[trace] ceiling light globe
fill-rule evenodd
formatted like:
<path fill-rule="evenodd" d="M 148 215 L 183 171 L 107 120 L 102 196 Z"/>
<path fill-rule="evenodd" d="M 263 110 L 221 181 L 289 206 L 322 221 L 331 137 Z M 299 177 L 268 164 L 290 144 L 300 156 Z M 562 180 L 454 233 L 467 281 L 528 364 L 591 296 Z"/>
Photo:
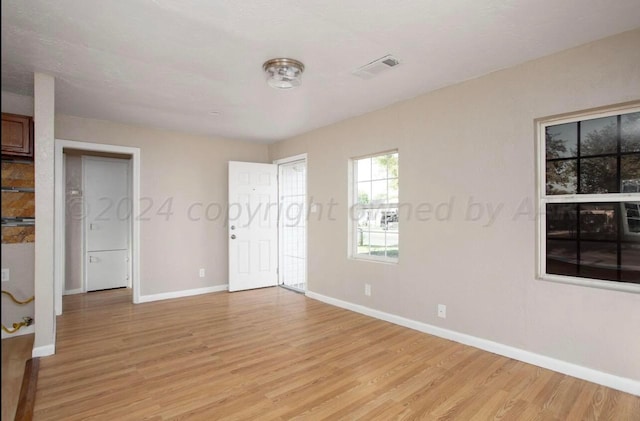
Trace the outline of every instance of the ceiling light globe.
<path fill-rule="evenodd" d="M 278 58 L 269 60 L 263 64 L 263 70 L 265 71 L 267 83 L 272 87 L 279 89 L 290 89 L 301 85 L 301 76 L 305 66 L 297 60 L 284 58 Z"/>

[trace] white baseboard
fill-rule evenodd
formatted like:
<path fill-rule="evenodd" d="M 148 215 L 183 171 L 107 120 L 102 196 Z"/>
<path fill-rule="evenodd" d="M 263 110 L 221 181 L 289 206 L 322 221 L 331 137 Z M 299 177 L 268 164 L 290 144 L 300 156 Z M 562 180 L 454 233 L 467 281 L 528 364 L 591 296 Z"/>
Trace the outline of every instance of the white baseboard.
<path fill-rule="evenodd" d="M 76 288 L 78 289 L 66 290 L 64 291 L 63 295 L 71 295 L 83 293 L 85 292 L 84 289 L 80 288 Z"/>
<path fill-rule="evenodd" d="M 33 325 L 23 327 L 16 332 L 12 334 L 7 333 L 3 330 L 2 332 L 1 339 L 5 339 L 24 335 L 29 334 L 31 334 L 35 333 L 35 325 L 31 324 Z"/>
<path fill-rule="evenodd" d="M 34 347 L 32 351 L 32 356 L 33 358 L 38 357 L 43 357 L 53 355 L 55 354 L 55 344 L 49 344 L 51 345 L 47 345 L 38 347 Z"/>
<path fill-rule="evenodd" d="M 427 324 L 345 301 L 322 295 L 308 290 L 305 295 L 313 299 L 382 320 L 429 334 L 454 341 L 500 355 L 511 358 L 568 375 L 628 393 L 640 396 L 640 381 L 614 375 L 535 353 L 474 336 Z"/>
<path fill-rule="evenodd" d="M 139 303 L 151 302 L 156 301 L 177 298 L 185 297 L 209 293 L 215 292 L 226 291 L 228 290 L 228 284 L 223 284 L 210 287 L 201 288 L 163 293 L 148 295 L 140 296 Z"/>

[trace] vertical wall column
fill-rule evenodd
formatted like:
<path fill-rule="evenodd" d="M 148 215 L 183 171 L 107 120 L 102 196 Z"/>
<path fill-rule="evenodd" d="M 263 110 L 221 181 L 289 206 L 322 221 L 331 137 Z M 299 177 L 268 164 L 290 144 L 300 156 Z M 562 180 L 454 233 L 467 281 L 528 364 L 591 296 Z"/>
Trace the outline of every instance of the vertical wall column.
<path fill-rule="evenodd" d="M 35 314 L 35 335 L 33 357 L 51 355 L 55 353 L 54 273 L 54 129 L 55 107 L 55 81 L 53 77 L 42 73 L 34 73 L 34 147 L 35 181 Z"/>

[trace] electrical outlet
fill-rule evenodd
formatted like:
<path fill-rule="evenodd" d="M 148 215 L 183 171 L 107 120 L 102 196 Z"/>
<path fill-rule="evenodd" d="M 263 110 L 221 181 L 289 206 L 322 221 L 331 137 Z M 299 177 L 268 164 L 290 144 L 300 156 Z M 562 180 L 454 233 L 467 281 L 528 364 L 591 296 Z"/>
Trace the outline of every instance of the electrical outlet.
<path fill-rule="evenodd" d="M 364 292 L 366 296 L 371 296 L 371 285 L 369 284 L 365 284 L 365 290 Z"/>
<path fill-rule="evenodd" d="M 204 268 L 200 268 L 199 272 L 199 276 L 202 278 L 203 277 L 205 277 L 205 270 Z"/>
<path fill-rule="evenodd" d="M 1 280 L 2 282 L 6 282 L 10 280 L 10 269 L 8 268 L 2 268 L 1 271 Z"/>
<path fill-rule="evenodd" d="M 437 311 L 438 317 L 442 318 L 446 318 L 446 305 L 442 304 L 438 304 Z"/>

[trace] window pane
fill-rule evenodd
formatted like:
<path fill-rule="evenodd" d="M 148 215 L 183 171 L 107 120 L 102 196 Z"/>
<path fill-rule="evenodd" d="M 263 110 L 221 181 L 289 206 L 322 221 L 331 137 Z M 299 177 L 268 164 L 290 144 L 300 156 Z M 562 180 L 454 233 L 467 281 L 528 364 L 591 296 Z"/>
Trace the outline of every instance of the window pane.
<path fill-rule="evenodd" d="M 606 117 L 590 120 L 581 121 L 580 140 L 580 156 L 594 155 L 610 153 L 617 153 L 617 116 Z"/>
<path fill-rule="evenodd" d="M 569 239 L 576 238 L 577 228 L 577 205 L 573 204 L 547 204 L 546 207 L 547 239 L 551 239 L 564 238 Z"/>
<path fill-rule="evenodd" d="M 626 155 L 621 157 L 621 192 L 636 192 L 640 191 L 640 154 L 635 154 L 631 155 Z"/>
<path fill-rule="evenodd" d="M 371 182 L 372 188 L 372 204 L 382 204 L 387 203 L 387 180 L 380 180 Z"/>
<path fill-rule="evenodd" d="M 621 116 L 621 147 L 623 152 L 640 152 L 640 111 L 635 113 L 626 114 Z"/>
<path fill-rule="evenodd" d="M 625 214 L 624 212 L 625 218 L 624 230 L 623 234 L 627 237 L 631 236 L 634 241 L 640 241 L 640 236 L 637 238 L 633 235 L 637 234 L 640 235 L 640 206 L 640 202 L 627 202 L 623 203 Z"/>
<path fill-rule="evenodd" d="M 370 254 L 373 256 L 377 256 L 384 257 L 386 248 L 385 246 L 386 242 L 386 232 L 377 230 L 372 230 L 370 233 Z"/>
<path fill-rule="evenodd" d="M 377 156 L 372 158 L 372 179 L 376 180 L 387 179 L 387 170 L 388 154 L 383 156 Z"/>
<path fill-rule="evenodd" d="M 580 193 L 589 194 L 614 193 L 619 191 L 616 180 L 617 176 L 617 159 L 614 157 L 605 157 L 603 158 L 590 158 L 580 160 L 580 177 L 581 189 Z"/>
<path fill-rule="evenodd" d="M 379 221 L 379 225 L 381 229 L 389 232 L 398 232 L 398 208 L 389 208 L 387 209 L 380 210 L 379 214 L 380 216 Z"/>
<path fill-rule="evenodd" d="M 622 265 L 621 270 L 621 280 L 627 282 L 640 283 L 640 244 L 636 243 L 637 244 L 622 244 L 622 250 L 621 261 Z"/>
<path fill-rule="evenodd" d="M 548 126 L 546 129 L 546 159 L 577 157 L 577 123 L 568 123 L 554 126 Z"/>
<path fill-rule="evenodd" d="M 618 235 L 618 216 L 616 211 L 620 206 L 616 203 L 590 203 L 580 205 L 580 238 L 594 240 L 616 240 Z"/>
<path fill-rule="evenodd" d="M 399 237 L 397 233 L 387 232 L 386 235 L 386 256 L 393 258 L 398 258 L 399 254 Z"/>
<path fill-rule="evenodd" d="M 357 220 L 356 239 L 355 239 L 357 246 L 357 254 L 369 254 L 369 249 L 370 237 L 369 233 L 371 217 L 372 210 L 358 209 L 354 216 Z"/>
<path fill-rule="evenodd" d="M 357 235 L 358 236 L 357 241 L 357 255 L 369 255 L 370 251 L 370 234 L 367 230 L 358 228 Z"/>
<path fill-rule="evenodd" d="M 640 202 L 628 202 L 622 203 L 614 202 L 612 203 L 563 203 L 546 205 L 547 229 L 547 253 L 546 257 L 547 273 L 552 274 L 583 277 L 597 279 L 640 283 L 640 211 Z M 571 227 L 575 223 L 576 209 L 579 210 L 579 218 L 580 232 L 578 237 Z"/>
<path fill-rule="evenodd" d="M 398 203 L 399 201 L 398 180 L 397 178 L 395 179 L 389 179 L 388 182 L 388 199 L 389 203 Z"/>
<path fill-rule="evenodd" d="M 373 210 L 357 208 L 354 216 L 357 221 L 357 227 L 360 229 L 364 229 L 368 230 L 371 225 L 372 217 Z"/>
<path fill-rule="evenodd" d="M 358 184 L 358 194 L 357 198 L 358 200 L 358 204 L 370 204 L 371 202 L 371 182 L 361 182 L 359 183 Z"/>
<path fill-rule="evenodd" d="M 546 245 L 546 273 L 553 274 L 571 276 L 577 276 L 577 243 L 573 241 L 547 240 Z"/>
<path fill-rule="evenodd" d="M 608 280 L 618 280 L 617 252 L 617 245 L 615 242 L 611 243 L 585 241 L 580 243 L 580 259 L 579 276 L 590 278 Z"/>
<path fill-rule="evenodd" d="M 622 180 L 621 185 L 622 183 L 622 192 L 625 193 L 631 193 L 640 192 L 640 180 Z"/>
<path fill-rule="evenodd" d="M 557 161 L 547 162 L 546 167 L 546 195 L 573 194 L 577 193 L 577 160 L 564 160 L 562 161 Z"/>
<path fill-rule="evenodd" d="M 366 181 L 371 180 L 371 158 L 367 158 L 365 159 L 361 159 L 356 161 L 357 181 Z"/>
<path fill-rule="evenodd" d="M 397 178 L 398 176 L 398 167 L 399 169 L 398 160 L 398 153 L 393 153 L 395 154 L 390 154 L 388 160 L 387 165 L 388 163 L 388 177 L 391 178 Z"/>
<path fill-rule="evenodd" d="M 366 214 L 367 212 L 367 227 L 369 227 L 369 229 L 379 230 L 380 228 L 380 209 L 367 209 Z"/>

